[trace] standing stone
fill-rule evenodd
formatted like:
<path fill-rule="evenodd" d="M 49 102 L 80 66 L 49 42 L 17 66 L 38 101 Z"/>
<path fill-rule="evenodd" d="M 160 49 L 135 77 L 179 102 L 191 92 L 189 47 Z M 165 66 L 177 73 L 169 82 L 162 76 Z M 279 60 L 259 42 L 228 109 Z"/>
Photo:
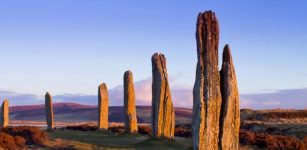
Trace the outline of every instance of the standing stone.
<path fill-rule="evenodd" d="M 125 128 L 126 132 L 131 133 L 137 133 L 138 131 L 137 119 L 135 103 L 135 96 L 133 79 L 133 75 L 131 71 L 126 71 L 124 75 L 124 102 L 125 120 Z"/>
<path fill-rule="evenodd" d="M 240 120 L 240 116 L 239 95 L 237 83 L 235 71 L 230 50 L 229 46 L 227 44 L 224 48 L 223 55 L 223 61 L 222 68 L 220 72 L 221 81 L 221 85 L 222 103 L 221 107 L 220 126 L 219 141 L 220 147 L 224 150 L 238 150 L 239 148 L 239 138 Z"/>
<path fill-rule="evenodd" d="M 152 134 L 154 138 L 164 138 L 173 139 L 174 135 L 175 123 L 175 117 L 174 110 L 171 98 L 171 93 L 168 80 L 168 76 L 166 66 L 166 59 L 163 54 L 161 54 L 155 53 L 152 57 L 152 107 L 151 118 Z"/>
<path fill-rule="evenodd" d="M 219 126 L 219 121 L 221 105 L 220 78 L 218 67 L 218 54 L 219 32 L 219 27 L 217 19 L 214 13 L 210 11 L 207 11 L 198 15 L 196 32 L 197 50 L 198 59 L 196 73 L 196 77 L 193 92 L 193 125 L 192 129 L 193 139 L 193 149 L 198 150 L 218 150 Z"/>
<path fill-rule="evenodd" d="M 0 127 L 7 127 L 9 123 L 9 102 L 8 100 L 4 100 L 1 107 L 1 112 L 0 123 Z"/>
<path fill-rule="evenodd" d="M 109 102 L 107 86 L 105 83 L 102 83 L 98 88 L 98 118 L 98 128 L 104 130 L 108 130 L 108 120 Z"/>
<path fill-rule="evenodd" d="M 52 99 L 51 95 L 47 92 L 45 95 L 45 102 L 46 118 L 47 126 L 47 130 L 52 130 L 54 127 L 54 116 L 53 112 Z"/>

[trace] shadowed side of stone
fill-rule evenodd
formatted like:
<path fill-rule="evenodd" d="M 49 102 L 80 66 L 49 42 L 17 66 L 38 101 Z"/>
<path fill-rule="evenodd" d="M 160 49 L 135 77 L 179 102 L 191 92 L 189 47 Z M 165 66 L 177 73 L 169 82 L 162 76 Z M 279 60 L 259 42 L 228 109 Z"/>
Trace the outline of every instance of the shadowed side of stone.
<path fill-rule="evenodd" d="M 108 130 L 108 119 L 109 103 L 109 99 L 107 85 L 104 83 L 102 83 L 98 88 L 98 128 L 104 130 Z"/>
<path fill-rule="evenodd" d="M 0 127 L 7 127 L 9 123 L 9 102 L 7 99 L 3 101 L 1 108 L 0 124 Z"/>
<path fill-rule="evenodd" d="M 239 149 L 239 138 L 240 120 L 239 95 L 236 76 L 234 67 L 230 50 L 229 45 L 224 46 L 223 57 L 223 62 L 221 72 L 220 70 L 221 84 L 222 104 L 221 108 L 220 123 L 219 143 L 221 148 L 224 150 L 235 150 Z"/>
<path fill-rule="evenodd" d="M 137 119 L 135 103 L 135 96 L 133 79 L 133 75 L 131 71 L 126 71 L 124 75 L 124 104 L 125 122 L 125 128 L 126 132 L 131 133 L 136 133 L 138 132 Z"/>
<path fill-rule="evenodd" d="M 52 96 L 47 92 L 45 95 L 45 102 L 46 118 L 47 128 L 48 130 L 52 130 L 54 127 L 54 116 L 53 111 L 52 100 Z"/>
<path fill-rule="evenodd" d="M 192 130 L 193 136 L 193 149 L 200 150 L 206 149 L 210 150 L 214 150 L 218 149 L 219 124 L 220 110 L 221 104 L 220 81 L 220 77 L 218 67 L 218 54 L 219 32 L 219 27 L 217 19 L 215 15 L 212 11 L 207 11 L 198 15 L 196 33 L 197 49 L 198 63 L 197 61 L 196 77 L 193 92 L 193 126 Z"/>
<path fill-rule="evenodd" d="M 152 75 L 153 79 L 152 86 L 152 107 L 151 118 L 152 134 L 154 138 L 164 138 L 171 139 L 174 137 L 175 121 L 175 117 L 174 110 L 171 98 L 171 94 L 168 80 L 168 76 L 166 66 L 166 59 L 163 54 L 161 54 L 155 53 L 152 57 Z"/>

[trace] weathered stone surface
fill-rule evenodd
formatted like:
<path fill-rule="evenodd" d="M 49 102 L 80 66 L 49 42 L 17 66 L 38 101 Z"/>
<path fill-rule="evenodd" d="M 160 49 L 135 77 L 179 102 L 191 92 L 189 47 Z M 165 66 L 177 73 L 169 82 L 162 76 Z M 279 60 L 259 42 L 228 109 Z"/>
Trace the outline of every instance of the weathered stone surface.
<path fill-rule="evenodd" d="M 200 150 L 218 150 L 219 126 L 219 121 L 221 104 L 220 81 L 220 77 L 218 67 L 218 54 L 219 32 L 219 27 L 217 19 L 214 13 L 210 11 L 207 11 L 198 15 L 196 32 L 197 48 L 198 61 L 197 64 L 196 77 L 193 92 L 193 125 L 192 129 L 193 139 L 193 149 Z"/>
<path fill-rule="evenodd" d="M 222 68 L 220 72 L 221 82 L 221 88 L 222 100 L 220 120 L 220 132 L 219 141 L 220 147 L 224 150 L 238 150 L 239 148 L 239 140 L 240 118 L 240 114 L 239 95 L 235 71 L 229 46 L 227 44 L 224 48 L 223 55 L 223 61 Z"/>
<path fill-rule="evenodd" d="M 109 99 L 107 85 L 104 83 L 102 83 L 98 88 L 98 120 L 98 128 L 104 130 L 108 130 L 108 122 L 109 104 Z"/>
<path fill-rule="evenodd" d="M 168 80 L 168 76 L 166 66 L 166 59 L 163 54 L 161 54 L 155 53 L 152 57 L 152 107 L 151 118 L 152 134 L 154 138 L 166 138 L 171 139 L 174 137 L 175 121 L 175 117 L 174 110 L 171 98 L 171 93 Z"/>
<path fill-rule="evenodd" d="M 45 102 L 46 118 L 47 128 L 48 130 L 52 130 L 54 127 L 54 116 L 53 111 L 52 100 L 52 96 L 47 92 L 45 95 Z"/>
<path fill-rule="evenodd" d="M 135 96 L 133 79 L 133 75 L 131 71 L 126 71 L 124 75 L 124 103 L 125 121 L 125 128 L 126 132 L 133 133 L 137 133 L 138 131 L 137 119 L 135 103 Z"/>
<path fill-rule="evenodd" d="M 7 127 L 9 123 L 9 102 L 8 100 L 4 100 L 1 107 L 1 112 L 0 123 L 0 127 Z"/>

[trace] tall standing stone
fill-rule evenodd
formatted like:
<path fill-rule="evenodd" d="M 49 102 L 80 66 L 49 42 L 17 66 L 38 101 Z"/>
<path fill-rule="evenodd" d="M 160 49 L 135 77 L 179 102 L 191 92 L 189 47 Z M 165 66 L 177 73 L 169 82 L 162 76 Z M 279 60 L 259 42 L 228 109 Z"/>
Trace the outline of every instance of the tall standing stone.
<path fill-rule="evenodd" d="M 223 61 L 222 68 L 220 72 L 221 82 L 221 87 L 222 101 L 220 121 L 220 135 L 219 139 L 220 147 L 224 150 L 238 150 L 239 148 L 239 140 L 240 118 L 240 114 L 239 95 L 235 71 L 229 46 L 227 44 L 224 48 L 223 55 Z"/>
<path fill-rule="evenodd" d="M 125 128 L 126 132 L 133 133 L 137 133 L 138 129 L 137 120 L 136 110 L 135 103 L 135 96 L 133 79 L 133 75 L 131 71 L 126 71 L 124 75 L 124 102 L 125 120 Z"/>
<path fill-rule="evenodd" d="M 102 83 L 98 88 L 98 120 L 98 128 L 104 130 L 108 130 L 108 119 L 109 103 L 109 99 L 107 85 L 104 83 Z"/>
<path fill-rule="evenodd" d="M 1 112 L 0 123 L 0 127 L 7 127 L 9 123 L 9 102 L 8 100 L 4 100 L 1 107 Z"/>
<path fill-rule="evenodd" d="M 193 139 L 193 149 L 197 150 L 201 150 L 205 149 L 210 150 L 218 150 L 219 126 L 219 121 L 221 105 L 220 78 L 218 67 L 218 54 L 219 32 L 219 27 L 217 19 L 214 12 L 207 11 L 198 15 L 196 33 L 197 47 L 198 63 L 197 61 L 196 77 L 193 92 L 193 125 L 192 129 Z"/>
<path fill-rule="evenodd" d="M 174 110 L 171 98 L 171 93 L 168 80 L 168 76 L 166 66 L 166 59 L 163 54 L 161 54 L 155 53 L 152 57 L 152 107 L 151 118 L 152 134 L 154 138 L 166 138 L 171 139 L 174 137 L 175 121 L 175 117 Z"/>
<path fill-rule="evenodd" d="M 52 130 L 54 127 L 54 116 L 53 111 L 52 100 L 52 96 L 47 92 L 45 95 L 45 104 L 46 116 L 47 130 Z"/>

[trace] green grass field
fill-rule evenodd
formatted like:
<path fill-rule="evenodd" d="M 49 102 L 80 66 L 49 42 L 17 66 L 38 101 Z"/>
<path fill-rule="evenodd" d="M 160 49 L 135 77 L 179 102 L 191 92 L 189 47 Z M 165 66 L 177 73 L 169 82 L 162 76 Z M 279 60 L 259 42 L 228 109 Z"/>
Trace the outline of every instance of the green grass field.
<path fill-rule="evenodd" d="M 162 149 L 171 150 L 188 150 L 191 146 L 192 142 L 190 138 L 177 138 L 177 136 L 174 140 L 168 141 L 170 140 L 154 140 L 149 137 L 141 135 L 123 134 L 114 134 L 114 133 L 98 131 L 94 132 L 71 131 L 67 131 L 55 130 L 57 131 L 49 132 L 50 139 L 51 138 L 50 142 L 46 143 L 47 147 L 51 148 L 66 149 L 64 148 L 77 149 L 118 149 L 145 150 L 143 149 L 150 150 L 164 150 Z"/>

